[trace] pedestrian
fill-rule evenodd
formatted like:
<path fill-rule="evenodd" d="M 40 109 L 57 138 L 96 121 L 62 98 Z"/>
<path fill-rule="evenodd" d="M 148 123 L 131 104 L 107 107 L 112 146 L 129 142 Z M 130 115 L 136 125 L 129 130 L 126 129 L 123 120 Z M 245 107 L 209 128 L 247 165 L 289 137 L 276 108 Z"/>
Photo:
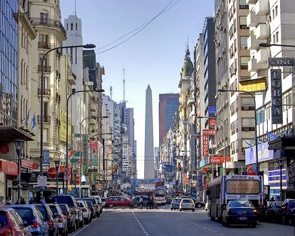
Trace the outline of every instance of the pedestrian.
<path fill-rule="evenodd" d="M 26 204 L 26 202 L 24 198 L 22 196 L 21 199 L 20 204 Z"/>

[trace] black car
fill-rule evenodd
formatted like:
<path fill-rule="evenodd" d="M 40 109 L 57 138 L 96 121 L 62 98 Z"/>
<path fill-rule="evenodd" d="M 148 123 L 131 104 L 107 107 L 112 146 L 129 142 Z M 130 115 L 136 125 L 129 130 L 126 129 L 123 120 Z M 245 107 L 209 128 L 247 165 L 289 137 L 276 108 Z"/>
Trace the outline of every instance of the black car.
<path fill-rule="evenodd" d="M 67 204 L 71 211 L 71 214 L 74 214 L 76 219 L 76 228 L 81 227 L 83 227 L 84 223 L 82 212 L 78 206 L 76 200 L 73 196 L 67 195 L 59 195 L 54 197 L 54 201 L 58 204 Z"/>
<path fill-rule="evenodd" d="M 48 224 L 49 230 L 49 236 L 54 236 L 58 235 L 58 227 L 57 223 L 54 218 L 53 215 L 53 214 L 48 204 L 35 204 L 36 208 L 39 210 L 43 217 L 44 221 Z"/>
<path fill-rule="evenodd" d="M 224 226 L 228 226 L 231 224 L 246 224 L 249 226 L 256 227 L 257 221 L 257 219 L 256 210 L 254 206 L 250 201 L 246 200 L 232 200 L 234 201 L 229 201 L 222 213 L 222 217 L 221 221 Z"/>
<path fill-rule="evenodd" d="M 282 203 L 280 211 L 280 216 L 282 220 L 282 223 L 285 224 L 293 225 L 295 221 L 295 199 L 287 199 Z"/>
<path fill-rule="evenodd" d="M 281 221 L 281 217 L 280 214 L 282 202 L 280 201 L 268 201 L 266 206 L 260 209 L 260 214 L 258 215 L 259 221 L 273 222 L 278 223 Z"/>
<path fill-rule="evenodd" d="M 134 196 L 131 200 L 131 207 L 133 208 L 137 208 L 139 207 L 140 208 L 149 206 L 148 205 L 148 197 L 146 196 Z"/>
<path fill-rule="evenodd" d="M 71 211 L 67 204 L 58 204 L 58 205 L 62 211 L 63 215 L 65 216 L 67 220 L 67 224 L 68 230 L 69 232 L 73 232 L 76 231 L 76 226 L 75 215 L 71 213 Z"/>

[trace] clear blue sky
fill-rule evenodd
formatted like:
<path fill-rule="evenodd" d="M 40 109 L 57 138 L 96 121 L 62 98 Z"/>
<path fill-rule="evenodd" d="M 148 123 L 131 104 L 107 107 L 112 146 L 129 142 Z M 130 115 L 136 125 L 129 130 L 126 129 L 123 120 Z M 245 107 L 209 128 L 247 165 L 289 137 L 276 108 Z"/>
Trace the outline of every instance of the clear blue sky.
<path fill-rule="evenodd" d="M 158 147 L 158 105 L 160 93 L 174 93 L 178 92 L 178 86 L 181 68 L 183 64 L 187 40 L 189 37 L 189 46 L 191 53 L 191 58 L 193 61 L 193 54 L 194 46 L 199 34 L 202 30 L 205 17 L 212 16 L 214 0 L 181 0 L 170 9 L 160 16 L 142 31 L 133 38 L 120 46 L 109 51 L 99 54 L 99 48 L 119 38 L 123 35 L 145 23 L 162 10 L 171 0 L 76 0 L 77 11 L 77 15 L 82 21 L 83 43 L 94 43 L 96 46 L 97 56 L 97 60 L 101 65 L 105 67 L 106 74 L 103 79 L 103 87 L 108 95 L 110 86 L 113 86 L 113 100 L 118 102 L 123 100 L 123 74 L 122 69 L 125 68 L 126 87 L 125 88 L 125 97 L 127 101 L 127 106 L 134 108 L 135 116 L 135 139 L 137 140 L 138 170 L 138 177 L 143 178 L 144 134 L 144 127 L 145 91 L 149 83 L 153 94 L 154 140 L 154 145 Z M 61 0 L 61 11 L 63 19 L 75 13 L 75 0 Z"/>

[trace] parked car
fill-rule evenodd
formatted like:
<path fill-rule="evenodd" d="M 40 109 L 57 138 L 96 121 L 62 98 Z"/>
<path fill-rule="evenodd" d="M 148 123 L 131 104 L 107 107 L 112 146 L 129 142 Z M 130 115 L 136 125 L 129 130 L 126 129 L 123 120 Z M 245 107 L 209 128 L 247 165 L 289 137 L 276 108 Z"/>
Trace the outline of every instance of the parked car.
<path fill-rule="evenodd" d="M 53 213 L 53 216 L 56 222 L 57 222 L 59 234 L 64 235 L 64 236 L 68 235 L 68 231 L 67 220 L 64 216 L 62 211 L 58 204 L 48 204 L 50 208 Z"/>
<path fill-rule="evenodd" d="M 92 197 L 87 197 L 89 198 L 83 198 L 83 200 L 90 201 L 93 203 L 95 209 L 94 210 L 94 215 L 97 217 L 99 217 L 101 213 L 101 205 L 100 205 L 98 200 L 96 198 Z"/>
<path fill-rule="evenodd" d="M 102 203 L 102 207 L 105 207 L 106 202 L 106 198 L 104 197 L 102 198 L 101 199 Z"/>
<path fill-rule="evenodd" d="M 181 211 L 188 210 L 192 210 L 193 212 L 195 211 L 195 207 L 194 200 L 191 198 L 185 198 L 181 199 L 179 206 L 179 210 Z"/>
<path fill-rule="evenodd" d="M 10 235 L 27 236 L 31 236 L 31 232 L 29 231 L 28 227 L 25 226 L 23 221 L 19 214 L 13 209 L 11 208 L 4 208 L 0 209 L 0 235 Z"/>
<path fill-rule="evenodd" d="M 84 221 L 82 212 L 80 208 L 78 207 L 77 202 L 75 198 L 69 195 L 59 195 L 54 197 L 55 202 L 59 204 L 67 204 L 71 211 L 71 213 L 75 215 L 76 219 L 76 228 L 83 227 Z"/>
<path fill-rule="evenodd" d="M 281 207 L 280 212 L 280 216 L 283 224 L 287 224 L 292 225 L 295 223 L 295 199 L 285 199 L 282 204 Z"/>
<path fill-rule="evenodd" d="M 87 207 L 90 211 L 91 213 L 91 217 L 90 221 L 94 218 L 96 217 L 96 209 L 94 205 L 91 200 L 82 199 L 86 202 Z"/>
<path fill-rule="evenodd" d="M 280 212 L 281 210 L 282 201 L 267 201 L 266 206 L 262 207 L 259 212 L 259 215 L 257 212 L 258 220 L 261 221 L 272 222 L 279 223 L 281 220 Z"/>
<path fill-rule="evenodd" d="M 126 206 L 124 207 L 130 207 L 131 205 L 131 200 L 127 198 L 120 196 L 111 196 L 106 199 L 106 201 L 105 206 L 108 207 L 112 208 L 113 207 L 118 207 L 118 206 L 122 207 Z"/>
<path fill-rule="evenodd" d="M 53 214 L 48 204 L 35 204 L 36 208 L 39 210 L 43 217 L 44 221 L 48 224 L 49 230 L 49 236 L 57 236 L 58 234 L 58 227 L 57 223 L 54 218 L 53 215 Z"/>
<path fill-rule="evenodd" d="M 172 210 L 177 209 L 178 211 L 180 203 L 182 199 L 180 198 L 173 198 L 170 205 L 170 209 Z"/>
<path fill-rule="evenodd" d="M 250 226 L 256 227 L 257 221 L 257 219 L 256 210 L 254 206 L 250 201 L 246 200 L 232 200 L 234 201 L 229 201 L 225 209 L 223 210 L 222 215 L 222 223 L 224 226 L 228 226 L 231 224 L 246 224 Z"/>
<path fill-rule="evenodd" d="M 28 227 L 29 230 L 32 235 L 48 236 L 49 234 L 49 227 L 47 223 L 43 220 L 43 217 L 39 210 L 37 210 L 36 206 L 31 204 L 22 204 L 18 205 L 9 205 L 9 208 L 13 208 L 20 216 L 23 220 L 24 226 Z"/>
<path fill-rule="evenodd" d="M 85 223 L 89 223 L 91 220 L 91 212 L 88 208 L 87 203 L 83 200 L 77 200 L 77 203 L 79 207 L 82 211 L 83 217 Z"/>
<path fill-rule="evenodd" d="M 60 208 L 61 209 L 64 216 L 65 216 L 67 220 L 67 224 L 68 230 L 69 232 L 73 232 L 76 231 L 76 226 L 75 215 L 71 213 L 71 211 L 67 204 L 58 204 Z"/>
<path fill-rule="evenodd" d="M 103 209 L 103 203 L 102 198 L 98 195 L 94 195 L 96 196 L 91 196 L 95 198 L 100 206 L 100 215 L 102 213 Z"/>

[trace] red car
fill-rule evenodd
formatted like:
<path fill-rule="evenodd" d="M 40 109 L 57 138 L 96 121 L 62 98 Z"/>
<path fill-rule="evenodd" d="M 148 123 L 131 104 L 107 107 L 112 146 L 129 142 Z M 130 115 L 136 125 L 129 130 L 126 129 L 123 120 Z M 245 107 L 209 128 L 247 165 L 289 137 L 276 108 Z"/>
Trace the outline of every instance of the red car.
<path fill-rule="evenodd" d="M 22 236 L 31 236 L 31 234 L 28 228 L 24 226 L 23 220 L 15 210 L 11 208 L 6 208 L 4 209 L 0 209 L 0 236 L 15 236 L 13 235 Z"/>
<path fill-rule="evenodd" d="M 111 196 L 107 198 L 106 197 L 105 206 L 107 207 L 111 207 L 109 208 L 120 206 L 124 207 L 125 206 L 130 207 L 131 205 L 131 200 L 127 198 L 119 196 Z"/>

